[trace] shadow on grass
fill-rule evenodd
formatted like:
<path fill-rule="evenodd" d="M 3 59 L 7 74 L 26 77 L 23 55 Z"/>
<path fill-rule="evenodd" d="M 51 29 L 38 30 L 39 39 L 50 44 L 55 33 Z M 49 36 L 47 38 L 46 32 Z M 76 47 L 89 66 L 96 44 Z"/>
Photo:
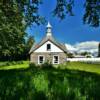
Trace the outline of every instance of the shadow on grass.
<path fill-rule="evenodd" d="M 29 68 L 25 69 L 21 69 L 5 70 L 7 71 L 1 70 L 0 73 L 0 100 L 39 100 L 99 100 L 100 96 L 100 75 L 95 74 L 91 73 L 77 71 L 71 70 L 66 69 L 66 70 L 57 69 L 55 68 L 51 65 L 46 64 L 41 66 L 37 66 L 33 64 L 31 64 Z"/>

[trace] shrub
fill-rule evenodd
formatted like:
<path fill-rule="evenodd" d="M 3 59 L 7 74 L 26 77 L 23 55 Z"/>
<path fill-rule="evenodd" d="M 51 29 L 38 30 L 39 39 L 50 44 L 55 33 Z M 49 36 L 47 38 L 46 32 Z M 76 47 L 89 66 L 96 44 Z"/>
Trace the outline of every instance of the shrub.
<path fill-rule="evenodd" d="M 41 68 L 45 69 L 49 69 L 54 68 L 52 64 L 48 62 L 43 63 L 45 64 L 40 65 Z"/>

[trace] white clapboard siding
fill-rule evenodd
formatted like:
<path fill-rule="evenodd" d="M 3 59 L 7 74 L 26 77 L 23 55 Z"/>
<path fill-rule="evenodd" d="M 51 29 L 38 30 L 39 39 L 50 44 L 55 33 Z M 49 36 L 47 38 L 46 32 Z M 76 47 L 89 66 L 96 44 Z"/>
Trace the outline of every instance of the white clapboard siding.
<path fill-rule="evenodd" d="M 62 50 L 54 44 L 52 42 L 48 41 L 45 43 L 33 52 L 63 52 L 63 50 Z M 51 44 L 51 50 L 49 51 L 47 51 L 47 44 Z"/>

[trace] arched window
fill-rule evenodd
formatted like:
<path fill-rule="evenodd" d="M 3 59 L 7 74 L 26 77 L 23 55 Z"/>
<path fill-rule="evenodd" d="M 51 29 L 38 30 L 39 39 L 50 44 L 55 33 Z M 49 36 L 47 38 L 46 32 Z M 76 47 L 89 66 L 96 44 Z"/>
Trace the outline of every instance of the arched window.
<path fill-rule="evenodd" d="M 47 44 L 47 51 L 50 51 L 51 49 L 51 44 Z"/>

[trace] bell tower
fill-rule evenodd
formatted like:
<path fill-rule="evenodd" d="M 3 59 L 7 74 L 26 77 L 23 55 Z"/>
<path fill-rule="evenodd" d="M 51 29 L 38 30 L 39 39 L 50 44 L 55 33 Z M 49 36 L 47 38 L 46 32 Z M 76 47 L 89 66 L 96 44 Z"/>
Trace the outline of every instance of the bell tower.
<path fill-rule="evenodd" d="M 47 26 L 46 27 L 46 35 L 48 36 L 52 36 L 52 27 L 50 23 L 48 22 Z"/>

